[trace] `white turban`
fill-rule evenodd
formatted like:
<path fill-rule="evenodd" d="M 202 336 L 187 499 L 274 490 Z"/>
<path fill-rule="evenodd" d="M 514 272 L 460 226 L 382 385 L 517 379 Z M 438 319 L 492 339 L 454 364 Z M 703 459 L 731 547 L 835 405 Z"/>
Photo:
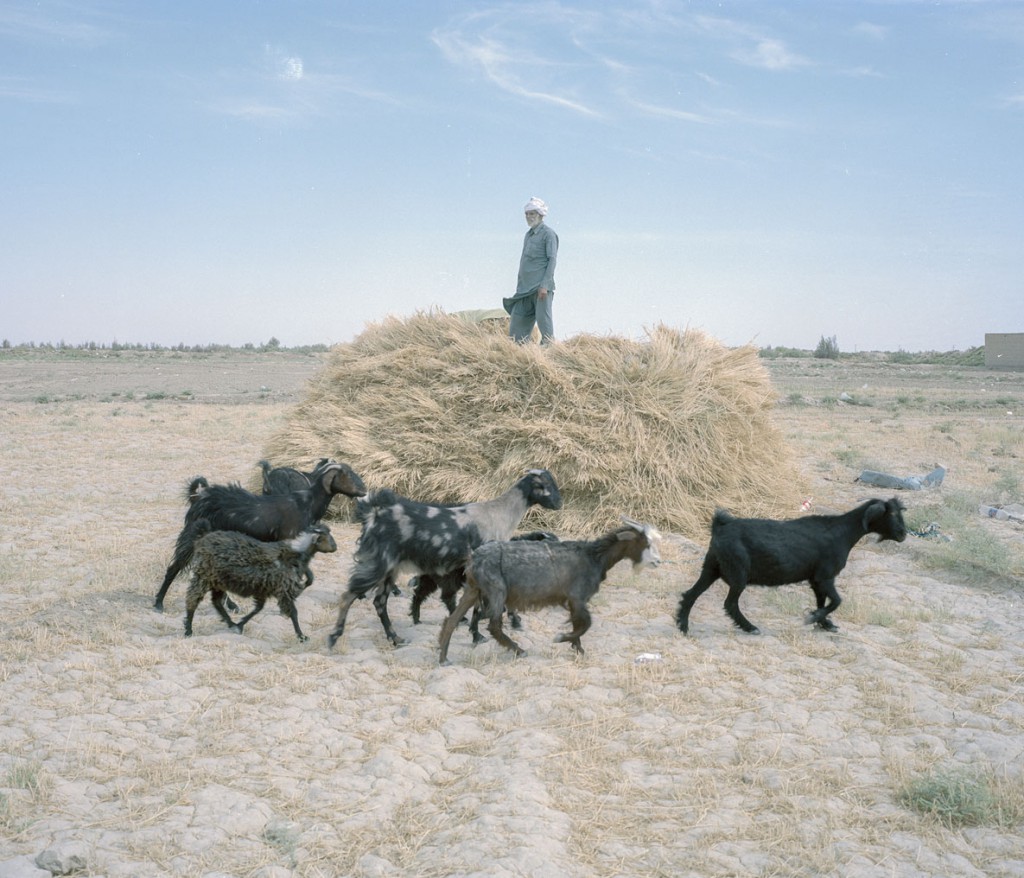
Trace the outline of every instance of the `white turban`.
<path fill-rule="evenodd" d="M 548 213 L 548 206 L 544 201 L 533 195 L 524 207 L 524 212 L 534 211 L 538 212 L 541 216 L 546 216 Z"/>

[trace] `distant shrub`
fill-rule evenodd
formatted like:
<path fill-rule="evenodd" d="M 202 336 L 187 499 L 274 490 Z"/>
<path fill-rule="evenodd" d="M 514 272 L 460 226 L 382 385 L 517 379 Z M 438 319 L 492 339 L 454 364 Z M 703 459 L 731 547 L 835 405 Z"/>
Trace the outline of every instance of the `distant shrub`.
<path fill-rule="evenodd" d="M 821 337 L 818 344 L 815 349 L 813 354 L 815 358 L 838 360 L 840 353 L 838 344 L 835 334 L 831 338 Z"/>
<path fill-rule="evenodd" d="M 956 350 L 943 352 L 932 351 L 910 352 L 901 348 L 897 351 L 888 353 L 886 357 L 887 361 L 894 364 L 935 365 L 960 366 L 984 366 L 984 346 L 979 346 L 963 351 Z"/>
<path fill-rule="evenodd" d="M 790 358 L 806 358 L 810 356 L 810 351 L 782 346 L 770 346 L 759 349 L 758 355 L 762 358 L 767 359 Z"/>

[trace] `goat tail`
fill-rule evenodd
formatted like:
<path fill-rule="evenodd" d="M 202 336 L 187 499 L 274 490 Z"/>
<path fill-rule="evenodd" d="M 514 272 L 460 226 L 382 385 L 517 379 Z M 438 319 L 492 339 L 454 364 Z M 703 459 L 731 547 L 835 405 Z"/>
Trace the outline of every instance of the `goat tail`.
<path fill-rule="evenodd" d="M 171 567 L 179 570 L 184 569 L 190 565 L 193 557 L 195 543 L 200 537 L 213 530 L 212 524 L 206 519 L 187 521 L 177 539 Z"/>
<path fill-rule="evenodd" d="M 718 528 L 735 520 L 735 516 L 723 509 L 717 509 L 714 514 L 712 519 L 711 526 L 712 533 Z"/>
<path fill-rule="evenodd" d="M 188 485 L 185 492 L 185 496 L 190 505 L 195 503 L 196 501 L 209 486 L 208 480 L 202 476 L 196 476 Z"/>
<path fill-rule="evenodd" d="M 207 519 L 200 519 L 191 526 L 191 536 L 193 543 L 214 530 L 212 523 Z"/>
<path fill-rule="evenodd" d="M 364 558 L 357 557 L 347 587 L 347 592 L 360 599 L 376 588 L 387 578 L 387 567 L 377 558 Z"/>

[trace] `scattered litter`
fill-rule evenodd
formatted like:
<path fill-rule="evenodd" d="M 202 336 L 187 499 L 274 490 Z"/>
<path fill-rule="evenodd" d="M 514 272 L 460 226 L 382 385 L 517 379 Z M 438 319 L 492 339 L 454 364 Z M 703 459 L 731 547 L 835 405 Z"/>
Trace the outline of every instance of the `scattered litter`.
<path fill-rule="evenodd" d="M 802 503 L 800 508 L 804 512 L 808 512 L 812 509 L 813 505 L 813 497 L 807 497 Z"/>
<path fill-rule="evenodd" d="M 865 469 L 855 481 L 861 482 L 879 487 L 906 490 L 919 490 L 926 488 L 937 487 L 942 484 L 946 471 L 943 466 L 937 466 L 931 473 L 921 476 L 900 477 Z"/>
<path fill-rule="evenodd" d="M 1018 522 L 1024 522 L 1024 507 L 1020 504 L 1011 504 L 1004 506 L 981 504 L 978 509 L 979 515 L 1003 521 L 1008 520 L 1012 520 Z"/>
<path fill-rule="evenodd" d="M 636 664 L 643 664 L 661 661 L 662 659 L 662 654 L 655 652 L 646 652 L 638 655 L 633 662 Z"/>
<path fill-rule="evenodd" d="M 918 530 L 911 530 L 907 532 L 919 538 L 934 539 L 945 542 L 951 542 L 953 538 L 942 533 L 939 526 L 936 522 L 932 522 Z"/>

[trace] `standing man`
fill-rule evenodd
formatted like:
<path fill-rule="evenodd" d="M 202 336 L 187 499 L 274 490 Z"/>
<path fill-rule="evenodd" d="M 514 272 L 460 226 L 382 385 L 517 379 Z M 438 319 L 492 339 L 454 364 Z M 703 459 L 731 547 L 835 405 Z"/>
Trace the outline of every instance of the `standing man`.
<path fill-rule="evenodd" d="M 504 308 L 510 315 L 509 335 L 519 344 L 530 338 L 535 323 L 540 330 L 542 346 L 554 340 L 552 304 L 555 287 L 554 275 L 559 241 L 557 233 L 543 222 L 549 208 L 544 201 L 533 196 L 524 207 L 526 221 L 529 229 L 525 236 L 519 269 L 516 293 L 513 297 L 503 299 Z"/>

